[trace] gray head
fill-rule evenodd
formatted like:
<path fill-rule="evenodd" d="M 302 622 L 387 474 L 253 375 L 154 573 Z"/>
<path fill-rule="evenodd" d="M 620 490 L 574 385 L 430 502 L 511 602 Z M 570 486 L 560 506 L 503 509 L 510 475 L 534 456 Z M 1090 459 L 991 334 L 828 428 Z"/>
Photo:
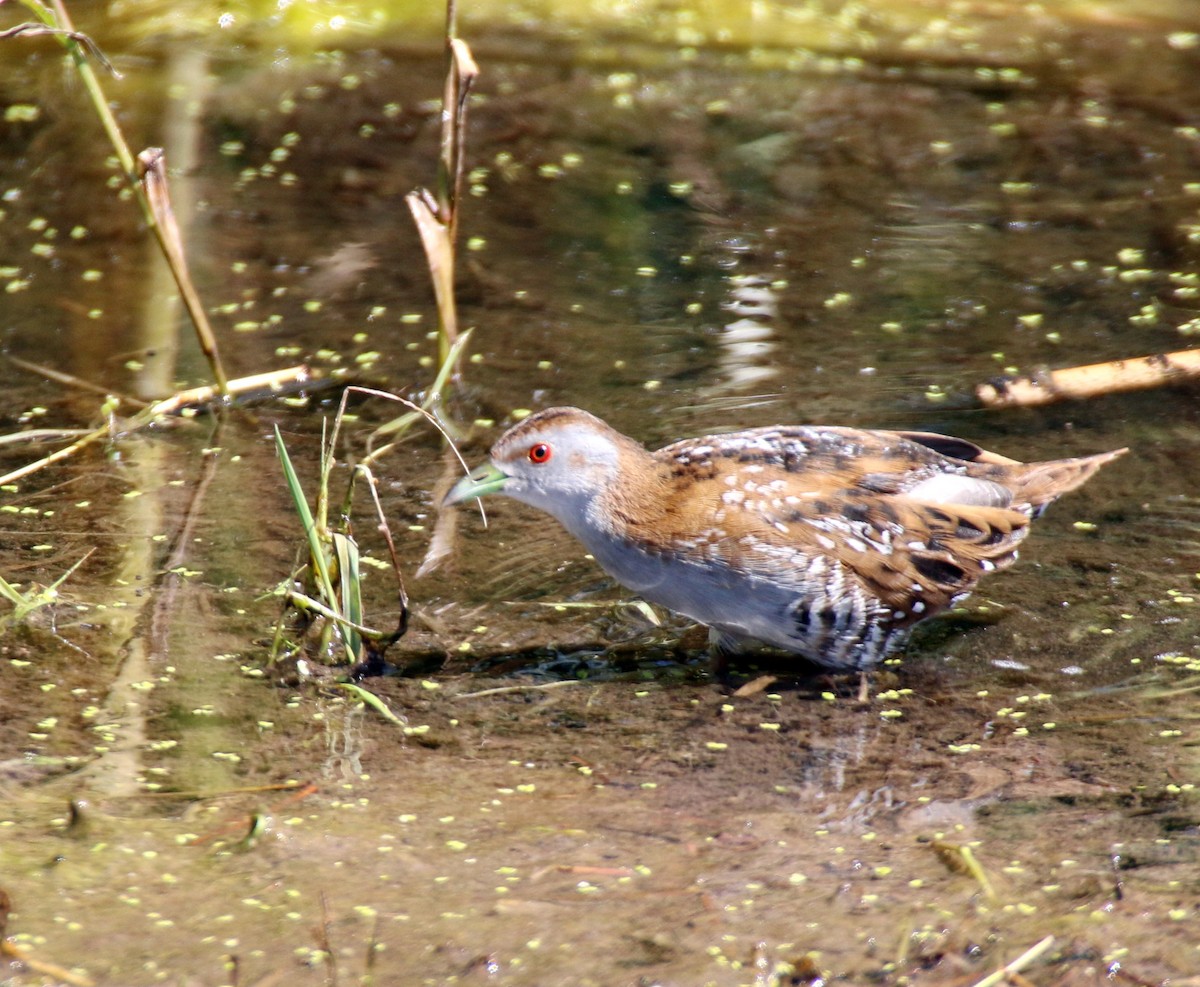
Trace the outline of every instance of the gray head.
<path fill-rule="evenodd" d="M 594 498 L 617 481 L 622 453 L 634 450 L 644 456 L 644 450 L 593 415 L 576 408 L 562 407 L 543 410 L 512 427 L 492 447 L 489 461 L 458 482 L 443 501 L 448 505 L 499 492 L 548 512 L 575 532 Z"/>

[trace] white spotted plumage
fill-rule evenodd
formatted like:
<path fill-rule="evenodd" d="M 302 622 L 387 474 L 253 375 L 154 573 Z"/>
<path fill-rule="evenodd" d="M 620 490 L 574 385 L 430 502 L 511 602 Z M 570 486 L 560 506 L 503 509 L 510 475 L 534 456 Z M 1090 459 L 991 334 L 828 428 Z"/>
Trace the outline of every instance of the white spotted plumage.
<path fill-rule="evenodd" d="M 987 452 L 963 440 L 930 434 L 808 426 L 774 426 L 680 441 L 652 453 L 588 413 L 571 407 L 540 411 L 511 429 L 493 446 L 486 479 L 465 480 L 446 498 L 452 503 L 495 489 L 558 517 L 615 579 L 646 598 L 710 626 L 724 647 L 739 639 L 753 639 L 800 654 L 830 668 L 868 670 L 903 644 L 912 626 L 963 599 L 981 575 L 1010 565 L 1033 517 L 1060 495 L 1079 486 L 1125 449 L 1083 458 L 1024 464 Z M 547 448 L 545 462 L 529 454 L 539 444 Z"/>

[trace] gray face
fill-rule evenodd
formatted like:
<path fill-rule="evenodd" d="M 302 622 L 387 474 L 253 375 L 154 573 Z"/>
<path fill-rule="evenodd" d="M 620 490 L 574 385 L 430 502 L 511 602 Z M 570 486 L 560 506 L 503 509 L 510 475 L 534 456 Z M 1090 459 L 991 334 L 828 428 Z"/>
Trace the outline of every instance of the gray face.
<path fill-rule="evenodd" d="M 541 429 L 526 429 L 506 435 L 493 447 L 491 461 L 494 467 L 507 476 L 501 492 L 511 497 L 550 513 L 577 535 L 594 498 L 614 482 L 618 471 L 618 450 L 611 440 L 585 423 L 562 423 Z"/>
<path fill-rule="evenodd" d="M 615 481 L 619 464 L 619 450 L 604 423 L 583 412 L 565 413 L 554 409 L 532 417 L 511 429 L 493 446 L 489 463 L 477 469 L 457 484 L 447 496 L 445 503 L 452 504 L 493 493 L 501 493 L 551 514 L 570 531 L 586 543 L 593 532 L 592 511 L 594 499 Z"/>

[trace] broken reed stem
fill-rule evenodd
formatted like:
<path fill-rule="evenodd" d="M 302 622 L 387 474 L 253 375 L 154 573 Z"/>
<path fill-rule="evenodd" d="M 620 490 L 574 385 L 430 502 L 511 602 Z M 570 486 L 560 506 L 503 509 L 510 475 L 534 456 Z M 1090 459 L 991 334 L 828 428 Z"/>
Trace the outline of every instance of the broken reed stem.
<path fill-rule="evenodd" d="M 456 8 L 454 0 L 448 0 L 446 36 L 447 70 L 443 94 L 443 107 L 436 197 L 426 189 L 418 189 L 406 197 L 420 236 L 430 270 L 439 315 L 439 358 L 444 364 L 458 335 L 454 282 L 459 207 L 464 169 L 466 114 L 469 95 L 479 70 L 467 44 L 453 35 L 456 28 Z"/>
<path fill-rule="evenodd" d="M 186 410 L 241 395 L 251 397 L 262 390 L 273 396 L 298 387 L 313 385 L 312 371 L 304 365 L 228 381 L 224 396 L 212 385 L 182 391 L 143 410 L 116 428 L 110 421 L 99 427 L 84 434 L 73 443 L 43 458 L 0 476 L 0 485 L 12 483 L 51 465 L 69 458 L 93 443 L 111 436 L 114 432 L 129 433 L 135 432 L 155 421 L 159 417 L 180 414 Z"/>
<path fill-rule="evenodd" d="M 13 483 L 44 468 L 69 458 L 88 446 L 110 435 L 110 426 L 106 424 L 89 432 L 68 446 L 62 448 L 41 459 L 12 471 L 0 477 L 0 486 Z"/>
<path fill-rule="evenodd" d="M 198 342 L 209 365 L 218 389 L 222 395 L 228 394 L 228 380 L 223 367 L 216 338 L 190 276 L 181 234 L 170 201 L 164 151 L 160 148 L 147 148 L 138 155 L 138 178 L 153 216 L 155 233 L 180 292 L 181 298 L 196 331 Z"/>
<path fill-rule="evenodd" d="M 443 92 L 442 119 L 436 188 L 436 195 L 425 188 L 414 189 L 406 198 L 427 262 L 438 315 L 439 372 L 434 386 L 425 393 L 422 409 L 427 410 L 441 404 L 443 387 L 451 376 L 457 378 L 467 333 L 459 334 L 455 290 L 456 244 L 464 167 L 466 135 L 466 116 L 469 94 L 480 71 L 466 43 L 456 36 L 456 0 L 447 0 L 446 33 L 447 69 Z M 404 415 L 383 425 L 372 434 L 368 446 L 377 438 L 402 434 L 414 420 L 411 415 Z"/>
<path fill-rule="evenodd" d="M 439 509 L 426 553 L 415 575 L 419 579 L 435 571 L 453 552 L 459 515 L 457 511 Z M 440 505 L 456 479 L 458 474 L 455 461 L 450 455 L 450 446 L 443 450 L 443 469 L 433 487 L 433 502 Z M 486 527 L 486 516 L 484 522 Z"/>
<path fill-rule="evenodd" d="M 176 282 L 219 390 L 225 395 L 228 382 L 210 326 L 186 268 L 182 244 L 166 195 L 166 175 L 161 150 L 150 149 L 136 160 L 110 107 L 81 42 L 63 0 L 50 0 L 54 13 L 40 3 L 25 2 L 25 6 L 35 14 L 67 50 L 111 145 L 114 149 L 127 183 L 132 190 L 148 226 L 154 235 Z M 150 154 L 159 175 L 155 183 L 162 191 L 153 193 L 143 185 L 146 175 L 142 159 Z M 160 220 L 160 208 L 154 203 L 157 194 L 165 204 L 166 226 Z M 86 47 L 93 50 L 96 46 L 89 39 Z"/>
<path fill-rule="evenodd" d="M 976 395 L 985 406 L 997 408 L 1038 406 L 1065 400 L 1078 400 L 1109 394 L 1154 388 L 1200 377 L 1200 348 L 1043 372 L 1031 375 L 1002 378 L 977 386 Z"/>
<path fill-rule="evenodd" d="M 454 246 L 450 240 L 448 228 L 438 216 L 438 205 L 428 190 L 422 188 L 407 194 L 406 199 L 418 231 L 428 266 L 438 314 L 438 330 L 439 362 L 443 364 L 458 335 L 456 306 L 454 294 L 454 273 L 455 269 Z"/>
<path fill-rule="evenodd" d="M 449 48 L 449 62 L 444 107 L 453 107 L 451 115 L 444 119 L 442 141 L 442 156 L 439 169 L 439 185 L 446 186 L 439 203 L 452 247 L 456 246 L 465 154 L 465 133 L 467 114 L 467 102 L 479 69 L 466 42 L 450 35 L 447 40 Z"/>
<path fill-rule="evenodd" d="M 155 403 L 147 410 L 152 416 L 179 414 L 186 409 L 210 405 L 221 399 L 253 399 L 262 391 L 264 397 L 273 397 L 305 388 L 319 386 L 322 382 L 306 364 L 255 374 L 227 381 L 224 391 L 209 384 L 180 391 L 170 397 Z M 326 385 L 333 382 L 325 381 Z"/>

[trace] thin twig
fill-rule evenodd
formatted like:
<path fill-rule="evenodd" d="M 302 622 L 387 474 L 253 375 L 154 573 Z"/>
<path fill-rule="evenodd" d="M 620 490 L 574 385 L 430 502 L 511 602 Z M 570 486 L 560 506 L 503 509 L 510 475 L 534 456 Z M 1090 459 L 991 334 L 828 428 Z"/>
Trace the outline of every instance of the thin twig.
<path fill-rule="evenodd" d="M 402 397 L 389 392 L 358 385 L 352 385 L 345 390 L 370 396 L 380 397 L 400 403 L 408 407 L 410 411 L 423 417 L 438 430 L 454 453 L 465 473 L 470 471 L 468 464 L 454 445 L 453 437 L 445 425 L 431 412 Z M 361 461 L 370 467 L 383 455 L 392 448 L 391 444 L 375 451 Z"/>
<path fill-rule="evenodd" d="M 59 965 L 39 960 L 25 947 L 6 941 L 0 941 L 0 955 L 13 959 L 35 973 L 49 977 L 75 987 L 95 987 L 95 981 L 85 975 L 75 973 Z"/>
<path fill-rule="evenodd" d="M 89 52 L 113 78 L 119 80 L 123 78 L 93 39 L 81 32 L 30 22 L 25 22 L 0 32 L 0 40 L 21 36 L 35 37 L 40 36 L 63 36 L 84 46 Z"/>
<path fill-rule="evenodd" d="M 64 372 L 10 355 L 6 358 L 16 366 L 68 387 L 107 397 L 114 395 L 112 390 Z M 145 408 L 150 403 L 122 393 L 115 395 L 123 403 L 135 408 Z"/>
<path fill-rule="evenodd" d="M 379 495 L 377 481 L 372 471 L 367 467 L 360 464 L 356 469 L 361 471 L 366 477 L 378 520 L 378 529 L 384 537 L 397 581 L 398 599 L 400 610 L 400 618 L 392 639 L 397 640 L 407 632 L 409 618 L 409 602 L 395 545 Z"/>
<path fill-rule="evenodd" d="M 460 694 L 452 697 L 457 700 L 472 699 L 496 695 L 516 693 L 531 691 L 548 691 L 559 688 L 583 684 L 585 680 L 563 680 L 554 682 L 500 687 L 469 693 Z"/>
<path fill-rule="evenodd" d="M 1018 957 L 1002 968 L 994 972 L 976 983 L 973 987 L 993 987 L 1008 978 L 1010 974 L 1016 973 L 1024 969 L 1054 945 L 1055 939 L 1053 935 L 1048 935 Z"/>
<path fill-rule="evenodd" d="M 42 428 L 25 430 L 0 436 L 0 446 L 6 446 L 22 444 L 32 444 L 61 441 L 76 438 L 88 434 L 88 429 L 70 429 Z"/>
<path fill-rule="evenodd" d="M 331 925 L 327 897 L 325 891 L 321 890 L 319 895 L 321 908 L 321 924 L 313 930 L 316 936 L 318 947 L 325 955 L 329 973 L 327 979 L 328 987 L 338 987 L 338 974 L 335 955 L 333 951 L 329 937 L 329 932 Z"/>

